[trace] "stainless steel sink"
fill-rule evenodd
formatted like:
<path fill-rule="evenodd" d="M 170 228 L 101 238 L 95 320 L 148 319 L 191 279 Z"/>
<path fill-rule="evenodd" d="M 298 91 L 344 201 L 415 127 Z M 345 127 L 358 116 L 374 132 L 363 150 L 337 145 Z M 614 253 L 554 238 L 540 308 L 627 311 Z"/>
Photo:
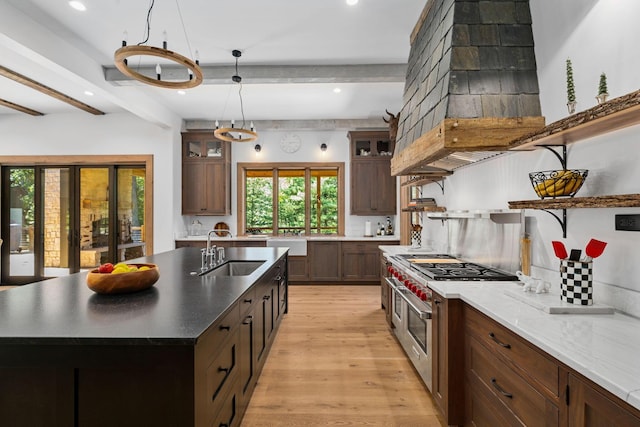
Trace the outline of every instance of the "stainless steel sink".
<path fill-rule="evenodd" d="M 233 260 L 231 261 L 227 261 L 218 266 L 215 267 L 211 270 L 202 273 L 202 275 L 231 276 L 248 276 L 265 263 L 265 261 L 255 261 Z"/>

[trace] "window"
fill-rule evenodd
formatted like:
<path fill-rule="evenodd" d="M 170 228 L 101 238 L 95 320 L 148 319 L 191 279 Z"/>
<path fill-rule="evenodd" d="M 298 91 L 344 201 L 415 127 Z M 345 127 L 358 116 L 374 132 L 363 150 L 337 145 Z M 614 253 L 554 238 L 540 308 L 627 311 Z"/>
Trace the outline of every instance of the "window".
<path fill-rule="evenodd" d="M 277 165 L 255 164 L 239 164 L 238 168 L 241 173 L 240 194 L 245 195 L 238 198 L 239 212 L 245 212 L 239 218 L 239 229 L 248 234 L 295 235 L 312 234 L 343 235 L 344 217 L 342 211 L 343 199 L 343 163 L 331 164 L 281 164 Z"/>

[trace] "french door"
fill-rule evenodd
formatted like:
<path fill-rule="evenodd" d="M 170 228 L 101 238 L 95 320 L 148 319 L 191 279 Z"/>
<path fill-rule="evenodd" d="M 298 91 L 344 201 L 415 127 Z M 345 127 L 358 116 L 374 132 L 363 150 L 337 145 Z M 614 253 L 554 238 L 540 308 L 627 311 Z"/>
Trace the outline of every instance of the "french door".
<path fill-rule="evenodd" d="M 6 166 L 2 168 L 2 212 L 1 231 L 3 242 L 1 250 L 2 258 L 1 280 L 3 284 L 23 284 L 91 269 L 105 262 L 117 262 L 145 255 L 144 227 L 145 219 L 145 166 L 120 166 L 116 165 L 94 166 L 48 166 Z"/>

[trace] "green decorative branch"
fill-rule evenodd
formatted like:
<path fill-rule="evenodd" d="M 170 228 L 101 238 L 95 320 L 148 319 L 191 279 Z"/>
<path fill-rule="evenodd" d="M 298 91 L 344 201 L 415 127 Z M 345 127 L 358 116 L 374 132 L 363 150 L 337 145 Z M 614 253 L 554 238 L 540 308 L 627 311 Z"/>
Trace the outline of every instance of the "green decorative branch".
<path fill-rule="evenodd" d="M 576 102 L 575 90 L 573 74 L 572 64 L 570 59 L 566 59 L 566 70 L 567 92 L 567 100 L 569 103 Z"/>
<path fill-rule="evenodd" d="M 606 74 L 603 72 L 600 76 L 599 84 L 598 95 L 608 94 L 607 83 Z"/>

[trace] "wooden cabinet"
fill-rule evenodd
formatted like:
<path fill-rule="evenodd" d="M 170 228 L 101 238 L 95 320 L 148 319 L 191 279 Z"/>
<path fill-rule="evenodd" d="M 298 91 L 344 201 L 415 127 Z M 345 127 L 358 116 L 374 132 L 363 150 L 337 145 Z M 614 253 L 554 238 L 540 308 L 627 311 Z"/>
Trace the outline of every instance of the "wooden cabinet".
<path fill-rule="evenodd" d="M 352 215 L 396 215 L 396 177 L 391 175 L 390 163 L 393 146 L 389 139 L 388 131 L 349 131 L 351 159 L 351 174 L 350 197 Z"/>
<path fill-rule="evenodd" d="M 568 418 L 570 427 L 625 427 L 640 426 L 640 411 L 632 407 L 598 386 L 588 381 L 581 379 L 578 375 L 570 373 L 568 381 L 570 393 L 569 400 L 569 414 Z"/>
<path fill-rule="evenodd" d="M 463 386 L 463 370 L 459 368 L 464 364 L 464 352 L 462 312 L 463 304 L 459 299 L 445 299 L 432 289 L 432 341 L 433 345 L 432 354 L 432 394 L 433 398 L 444 417 L 448 425 L 457 425 L 462 424 L 464 411 Z"/>
<path fill-rule="evenodd" d="M 340 248 L 341 242 L 337 241 L 308 241 L 309 280 L 314 281 L 326 281 L 339 282 L 341 279 L 341 253 Z"/>
<path fill-rule="evenodd" d="M 288 256 L 288 280 L 291 282 L 308 281 L 309 277 L 308 272 L 308 257 L 304 256 Z"/>
<path fill-rule="evenodd" d="M 342 281 L 353 281 L 377 283 L 380 279 L 379 262 L 379 243 L 375 242 L 351 242 L 345 241 L 341 243 L 342 253 Z"/>
<path fill-rule="evenodd" d="M 560 391 L 566 388 L 566 370 L 563 370 L 558 362 L 509 330 L 469 306 L 464 306 L 465 371 L 465 425 L 483 425 L 492 417 L 501 421 L 497 425 L 557 426 L 566 424 L 565 417 L 566 411 L 562 404 Z"/>
<path fill-rule="evenodd" d="M 231 159 L 229 142 L 219 141 L 213 136 L 213 132 L 184 132 L 182 136 L 182 211 L 183 215 L 229 215 L 231 211 Z"/>

